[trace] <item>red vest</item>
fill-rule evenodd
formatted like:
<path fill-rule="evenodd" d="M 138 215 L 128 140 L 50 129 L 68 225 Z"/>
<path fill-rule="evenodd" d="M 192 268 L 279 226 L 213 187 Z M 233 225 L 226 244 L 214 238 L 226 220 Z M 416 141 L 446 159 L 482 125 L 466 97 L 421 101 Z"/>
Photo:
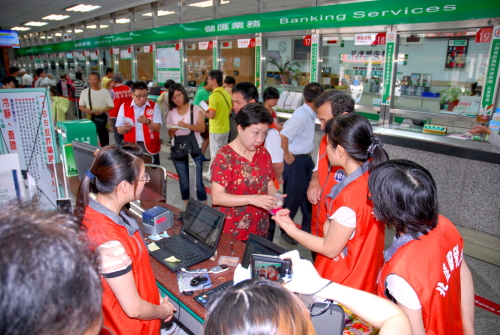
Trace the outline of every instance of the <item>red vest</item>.
<path fill-rule="evenodd" d="M 314 264 L 321 277 L 326 278 L 337 283 L 372 293 L 376 294 L 376 282 L 379 271 L 383 264 L 383 255 L 385 228 L 383 223 L 375 219 L 372 213 L 373 206 L 372 201 L 367 199 L 368 189 L 368 181 L 369 173 L 368 171 L 348 185 L 332 200 L 327 201 L 331 203 L 327 215 L 331 216 L 335 211 L 341 207 L 346 206 L 352 209 L 356 214 L 356 230 L 353 238 L 346 243 L 347 253 L 345 257 L 340 256 L 333 259 L 325 256 L 318 253 Z M 322 231 L 319 237 L 324 237 Z"/>
<path fill-rule="evenodd" d="M 160 137 L 160 133 L 152 130 L 144 123 L 142 125 L 143 129 L 144 139 L 144 143 L 147 151 L 151 154 L 155 154 L 159 153 L 161 148 Z M 136 124 L 136 120 L 140 115 L 135 116 L 134 108 L 131 103 L 124 105 L 124 116 L 132 119 Z M 152 123 L 153 121 L 154 108 L 156 103 L 152 101 L 148 101 L 150 106 L 146 106 L 144 110 L 144 114 Z M 132 130 L 124 134 L 124 142 L 136 143 L 136 133 L 134 128 Z"/>
<path fill-rule="evenodd" d="M 106 216 L 96 211 L 89 206 L 86 209 L 83 221 L 88 230 L 87 233 L 92 246 L 96 247 L 108 241 L 116 240 L 122 244 L 132 261 L 132 271 L 135 281 L 138 293 L 142 299 L 156 305 L 160 304 L 158 290 L 152 268 L 150 263 L 149 252 L 138 230 L 130 237 L 126 228 L 118 225 Z M 104 326 L 111 330 L 117 335 L 159 335 L 161 322 L 159 319 L 146 321 L 129 318 L 122 309 L 117 299 L 104 278 L 102 278 L 103 292 L 102 303 L 103 301 L 103 308 Z"/>
<path fill-rule="evenodd" d="M 422 307 L 422 314 L 424 326 L 427 335 L 442 335 L 463 334 L 461 314 L 461 277 L 460 269 L 463 258 L 463 240 L 456 228 L 450 221 L 443 216 L 439 216 L 437 227 L 425 235 L 420 236 L 418 240 L 413 240 L 399 247 L 388 261 L 386 261 L 381 271 L 378 283 L 378 292 L 379 296 L 385 297 L 386 287 L 386 279 L 389 274 L 396 274 L 405 280 L 415 291 Z"/>
<path fill-rule="evenodd" d="M 342 167 L 338 166 L 334 167 L 330 167 L 326 150 L 327 144 L 327 136 L 323 135 L 319 146 L 318 163 L 317 162 L 318 168 L 317 172 L 318 174 L 319 184 L 322 187 L 319 201 L 317 204 L 312 206 L 311 233 L 316 236 L 323 236 L 323 226 L 327 218 L 327 213 L 326 198 L 332 187 L 341 181 L 345 177 L 345 173 Z"/>
<path fill-rule="evenodd" d="M 110 111 L 109 112 L 109 117 L 115 118 L 119 115 L 118 114 L 120 108 L 123 103 L 127 103 L 129 104 L 132 102 L 131 91 L 129 87 L 125 85 L 121 85 L 113 88 L 109 91 L 113 91 L 114 97 L 113 101 L 114 105 L 114 108 Z"/>

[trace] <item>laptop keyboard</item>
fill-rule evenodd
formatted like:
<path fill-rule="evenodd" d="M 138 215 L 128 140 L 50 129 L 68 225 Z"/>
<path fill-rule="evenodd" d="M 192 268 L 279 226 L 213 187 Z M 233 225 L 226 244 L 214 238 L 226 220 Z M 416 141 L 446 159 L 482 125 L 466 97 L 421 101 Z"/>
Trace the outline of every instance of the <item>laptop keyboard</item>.
<path fill-rule="evenodd" d="M 184 243 L 181 239 L 172 237 L 165 239 L 155 242 L 155 243 L 164 248 L 174 253 L 176 257 L 180 259 L 184 262 L 187 262 L 201 258 L 203 255 L 192 249 L 192 246 Z"/>

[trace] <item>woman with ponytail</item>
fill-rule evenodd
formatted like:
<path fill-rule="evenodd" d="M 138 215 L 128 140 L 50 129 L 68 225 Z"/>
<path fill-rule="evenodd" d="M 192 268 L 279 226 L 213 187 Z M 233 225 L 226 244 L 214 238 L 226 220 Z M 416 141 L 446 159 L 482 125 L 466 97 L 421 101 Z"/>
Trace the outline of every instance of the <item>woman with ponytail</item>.
<path fill-rule="evenodd" d="M 325 223 L 323 233 L 318 237 L 298 229 L 288 215 L 289 211 L 285 209 L 280 210 L 273 219 L 293 238 L 307 248 L 317 253 L 314 265 L 321 276 L 337 283 L 376 294 L 376 281 L 379 270 L 383 262 L 384 235 L 385 231 L 384 223 L 376 220 L 372 213 L 373 205 L 368 190 L 368 180 L 370 171 L 389 158 L 383 147 L 383 143 L 374 135 L 369 121 L 361 115 L 354 113 L 345 115 L 340 115 L 327 122 L 325 129 L 328 138 L 327 153 L 331 166 L 341 166 L 346 177 L 332 189 L 327 197 L 328 219 Z"/>
<path fill-rule="evenodd" d="M 107 146 L 98 151 L 95 161 L 82 180 L 78 191 L 77 214 L 81 215 L 93 248 L 97 250 L 100 256 L 99 271 L 103 287 L 103 305 L 104 327 L 116 334 L 136 334 L 159 335 L 161 320 L 169 320 L 175 310 L 167 298 L 162 299 L 159 294 L 149 259 L 149 253 L 136 221 L 124 212 L 123 208 L 126 204 L 139 198 L 144 186 L 149 180 L 149 176 L 145 171 L 144 162 L 141 157 L 142 149 L 134 144 L 127 143 L 115 146 Z"/>

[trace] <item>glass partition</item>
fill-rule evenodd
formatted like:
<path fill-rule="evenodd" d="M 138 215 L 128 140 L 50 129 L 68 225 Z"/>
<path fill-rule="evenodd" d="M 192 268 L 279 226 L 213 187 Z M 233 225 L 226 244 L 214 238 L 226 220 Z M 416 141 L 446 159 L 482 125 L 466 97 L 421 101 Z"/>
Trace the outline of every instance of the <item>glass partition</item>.
<path fill-rule="evenodd" d="M 162 26 L 179 23 L 179 19 L 178 10 L 179 9 L 177 1 L 170 1 L 164 0 L 158 2 L 158 10 L 157 14 L 158 18 L 157 17 L 158 26 Z"/>
<path fill-rule="evenodd" d="M 257 0 L 232 0 L 230 1 L 221 1 L 218 10 L 218 17 L 229 17 L 248 14 L 253 14 L 257 12 Z"/>
<path fill-rule="evenodd" d="M 111 58 L 110 49 L 108 48 L 104 49 L 101 49 L 100 51 L 100 55 L 102 63 L 102 68 L 100 72 L 101 74 L 101 79 L 106 73 L 106 68 L 110 67 L 113 68 L 113 64 L 114 65 Z"/>
<path fill-rule="evenodd" d="M 203 46 L 205 42 L 191 42 L 185 43 L 187 63 L 187 86 L 196 87 L 208 77 L 208 72 L 213 69 L 213 64 L 212 50 L 200 50 L 200 44 Z"/>
<path fill-rule="evenodd" d="M 135 52 L 137 63 L 137 70 L 138 80 L 145 81 L 153 81 L 154 77 L 154 63 L 155 61 L 154 56 L 155 52 L 143 52 L 143 48 L 136 48 L 136 54 Z"/>
<path fill-rule="evenodd" d="M 135 30 L 148 29 L 153 27 L 153 22 L 151 12 L 151 4 L 147 4 L 147 5 L 140 6 L 135 8 L 135 21 L 134 28 Z"/>
<path fill-rule="evenodd" d="M 116 16 L 114 28 L 114 33 L 119 33 L 123 32 L 130 31 L 130 16 L 129 11 L 127 8 L 126 10 L 118 11 L 116 14 Z"/>
<path fill-rule="evenodd" d="M 238 40 L 231 40 L 227 41 L 219 41 L 220 55 L 220 69 L 223 73 L 224 77 L 229 76 L 235 77 L 236 83 L 245 81 L 253 83 L 255 82 L 255 48 L 246 47 L 242 48 L 238 48 Z"/>
<path fill-rule="evenodd" d="M 286 2 L 282 0 L 265 0 L 264 3 L 264 11 L 280 11 L 297 8 L 306 7 L 312 6 L 312 1 L 306 0 L 287 0 Z"/>
<path fill-rule="evenodd" d="M 120 49 L 120 55 L 116 55 L 118 56 L 118 67 L 117 71 L 121 73 L 123 75 L 124 81 L 124 82 L 128 80 L 132 80 L 132 60 L 131 53 L 129 53 L 127 48 L 123 49 Z"/>
<path fill-rule="evenodd" d="M 99 34 L 102 36 L 103 35 L 108 35 L 112 34 L 112 30 L 111 27 L 112 23 L 111 16 L 110 14 L 106 14 L 108 15 L 101 16 L 99 22 L 100 20 L 100 30 Z"/>
<path fill-rule="evenodd" d="M 93 37 L 97 36 L 96 22 L 93 18 L 92 20 L 88 20 L 86 23 L 86 27 L 87 37 Z"/>
<path fill-rule="evenodd" d="M 213 19 L 213 8 L 212 1 L 196 0 L 187 0 L 186 3 L 184 22 L 189 22 Z M 226 2 L 225 0 L 221 2 Z"/>

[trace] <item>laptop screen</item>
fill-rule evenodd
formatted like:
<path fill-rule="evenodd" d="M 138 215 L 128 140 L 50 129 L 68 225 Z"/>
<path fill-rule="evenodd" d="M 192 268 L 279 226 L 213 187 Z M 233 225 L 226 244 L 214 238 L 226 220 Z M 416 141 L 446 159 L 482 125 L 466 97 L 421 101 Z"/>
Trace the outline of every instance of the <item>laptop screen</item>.
<path fill-rule="evenodd" d="M 288 251 L 288 250 L 261 237 L 254 234 L 250 234 L 247 243 L 245 251 L 243 256 L 242 265 L 243 268 L 248 268 L 250 262 L 250 258 L 252 254 L 260 254 L 276 256 L 280 255 Z"/>
<path fill-rule="evenodd" d="M 184 218 L 183 232 L 191 236 L 212 249 L 216 248 L 225 217 L 223 213 L 193 199 L 189 199 Z"/>
<path fill-rule="evenodd" d="M 91 168 L 95 159 L 96 152 L 100 149 L 95 146 L 89 144 L 76 141 L 72 141 L 73 148 L 74 158 L 78 174 L 79 180 L 82 180 L 85 175 L 86 171 Z"/>

